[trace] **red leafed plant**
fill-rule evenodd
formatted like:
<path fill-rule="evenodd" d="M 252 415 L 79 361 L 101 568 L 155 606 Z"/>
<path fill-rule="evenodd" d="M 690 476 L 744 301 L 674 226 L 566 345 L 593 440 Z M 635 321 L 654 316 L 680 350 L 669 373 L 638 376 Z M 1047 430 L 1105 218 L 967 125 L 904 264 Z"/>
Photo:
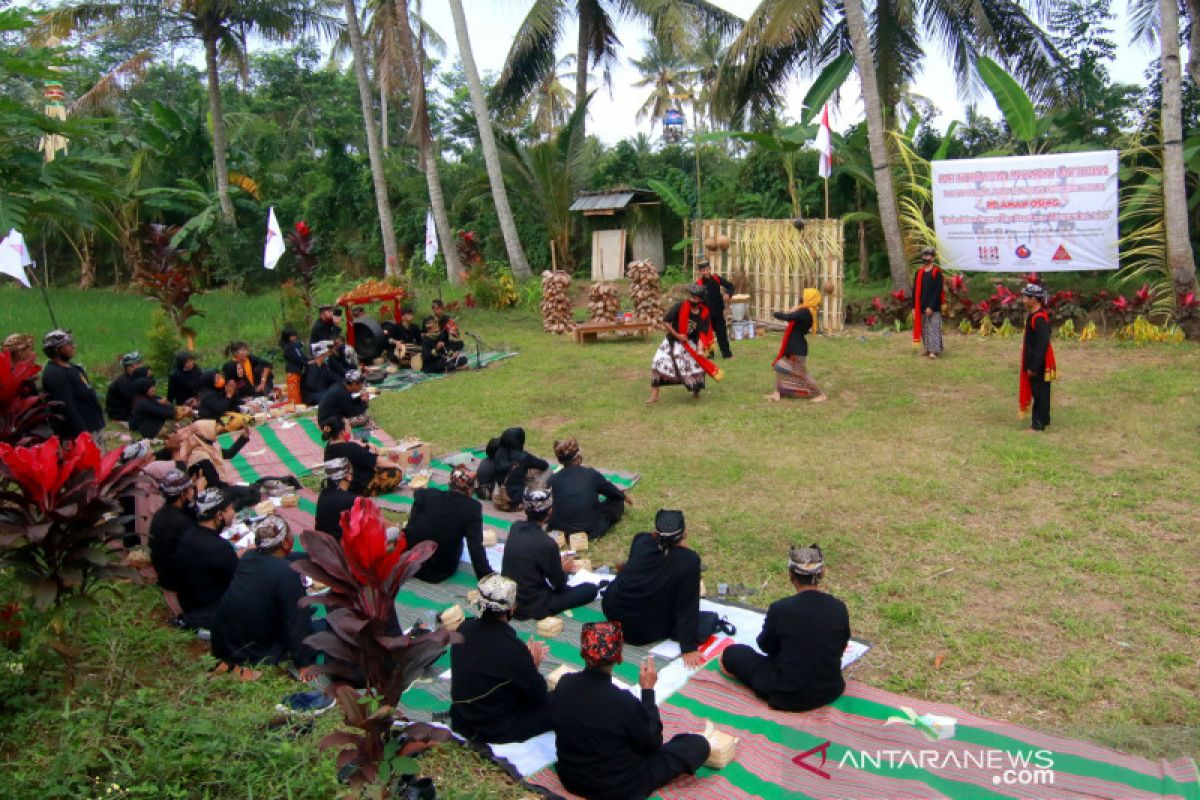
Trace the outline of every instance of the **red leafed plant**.
<path fill-rule="evenodd" d="M 1060 290 L 1050 297 L 1047 303 L 1047 307 L 1054 323 L 1062 323 L 1069 319 L 1074 319 L 1083 314 L 1080 295 L 1078 291 L 1066 290 Z"/>
<path fill-rule="evenodd" d="M 179 227 L 159 224 L 144 225 L 142 236 L 147 252 L 147 270 L 139 280 L 145 292 L 158 301 L 163 311 L 180 336 L 187 339 L 189 349 L 195 349 L 195 331 L 187 324 L 191 318 L 204 315 L 191 304 L 191 298 L 200 293 L 195 281 L 192 268 L 182 261 L 185 252 L 175 244 L 174 238 L 179 233 Z"/>
<path fill-rule="evenodd" d="M 27 448 L 0 443 L 0 567 L 11 569 L 14 576 L 30 586 L 35 608 L 42 610 L 53 607 L 56 611 L 77 612 L 90 607 L 89 594 L 102 579 L 129 573 L 117 562 L 124 530 L 119 497 L 130 492 L 141 463 L 135 460 L 120 465 L 120 449 L 104 455 L 87 433 L 62 446 L 56 436 Z M 60 630 L 68 625 L 70 618 L 60 613 L 55 623 Z"/>
<path fill-rule="evenodd" d="M 0 350 L 0 442 L 15 445 L 30 444 L 46 438 L 39 434 L 39 430 L 45 430 L 50 418 L 55 412 L 56 403 L 49 401 L 45 395 L 40 395 L 31 385 L 40 371 L 40 366 L 31 361 L 14 363 L 8 350 Z"/>
<path fill-rule="evenodd" d="M 316 241 L 312 234 L 311 228 L 303 220 L 295 223 L 294 230 L 285 235 L 285 239 L 288 246 L 294 253 L 296 266 L 304 292 L 306 309 L 311 309 L 314 293 L 316 268 L 318 259 L 315 252 L 316 248 Z"/>
<path fill-rule="evenodd" d="M 469 268 L 483 266 L 485 262 L 481 248 L 473 231 L 463 231 L 458 234 L 456 246 L 461 261 Z"/>
<path fill-rule="evenodd" d="M 401 695 L 422 670 L 461 636 L 444 628 L 412 635 L 402 633 L 393 603 L 398 592 L 437 548 L 434 542 L 422 542 L 409 549 L 403 536 L 392 546 L 388 546 L 385 521 L 372 500 L 359 497 L 352 508 L 341 516 L 342 542 L 322 532 L 304 531 L 300 537 L 308 558 L 292 564 L 295 570 L 329 587 L 327 593 L 301 599 L 301 605 L 325 605 L 329 629 L 309 636 L 304 643 L 326 654 L 325 663 L 314 669 L 339 681 L 333 693 L 352 731 L 338 731 L 323 738 L 320 748 L 342 746 L 337 767 L 355 766 L 352 784 L 375 782 L 390 751 L 402 758 L 449 737 L 444 730 L 417 723 L 404 727 L 405 744 L 396 750 L 393 723 L 404 718 L 398 706 Z M 352 686 L 363 686 L 366 696 L 361 698 Z"/>

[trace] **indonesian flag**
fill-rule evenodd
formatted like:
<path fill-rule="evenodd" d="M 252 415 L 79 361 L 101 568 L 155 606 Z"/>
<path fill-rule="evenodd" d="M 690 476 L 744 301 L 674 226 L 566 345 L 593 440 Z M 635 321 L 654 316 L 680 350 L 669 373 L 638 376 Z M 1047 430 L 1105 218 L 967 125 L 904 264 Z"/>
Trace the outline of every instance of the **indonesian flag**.
<path fill-rule="evenodd" d="M 816 137 L 816 144 L 820 154 L 819 167 L 819 174 L 821 178 L 828 179 L 831 174 L 833 153 L 829 123 L 828 107 L 827 103 L 823 108 L 820 124 Z"/>
<path fill-rule="evenodd" d="M 438 241 L 434 218 L 431 207 L 427 212 L 425 239 L 425 260 L 428 265 L 432 265 L 438 253 Z"/>
<path fill-rule="evenodd" d="M 9 233 L 0 243 L 0 274 L 10 276 L 29 289 L 30 283 L 25 268 L 33 264 L 28 252 L 23 235 L 13 228 Z"/>
<path fill-rule="evenodd" d="M 273 270 L 285 251 L 286 247 L 273 207 L 270 207 L 269 213 L 263 263 L 266 269 Z"/>

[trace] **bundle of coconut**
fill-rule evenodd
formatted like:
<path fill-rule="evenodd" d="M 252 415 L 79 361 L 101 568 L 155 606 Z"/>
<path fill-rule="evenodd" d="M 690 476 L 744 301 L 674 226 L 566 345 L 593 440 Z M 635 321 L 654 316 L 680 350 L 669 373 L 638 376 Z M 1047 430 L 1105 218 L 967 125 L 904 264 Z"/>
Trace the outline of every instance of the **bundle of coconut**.
<path fill-rule="evenodd" d="M 541 310 L 545 331 L 560 334 L 572 332 L 576 327 L 573 315 L 569 291 L 571 282 L 569 273 L 562 271 L 547 271 L 542 272 L 542 297 Z"/>
<path fill-rule="evenodd" d="M 617 287 L 610 283 L 598 282 L 592 284 L 589 295 L 589 307 L 590 320 L 599 322 L 614 323 L 620 311 L 620 297 Z"/>
<path fill-rule="evenodd" d="M 660 276 L 654 264 L 648 260 L 631 262 L 626 269 L 626 275 L 630 282 L 631 295 L 634 305 L 634 314 L 641 321 L 656 324 L 661 322 L 663 315 Z"/>

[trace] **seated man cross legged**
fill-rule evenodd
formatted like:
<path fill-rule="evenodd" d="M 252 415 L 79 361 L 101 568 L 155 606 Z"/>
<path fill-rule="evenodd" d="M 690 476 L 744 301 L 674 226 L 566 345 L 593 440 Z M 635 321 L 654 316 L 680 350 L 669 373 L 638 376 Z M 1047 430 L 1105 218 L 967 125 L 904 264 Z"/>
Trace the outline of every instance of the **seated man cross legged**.
<path fill-rule="evenodd" d="M 623 640 L 621 623 L 613 622 L 585 623 L 581 635 L 581 652 L 587 667 L 581 672 L 562 676 L 551 702 L 551 717 L 556 737 L 558 775 L 566 789 L 589 800 L 641 800 L 682 774 L 693 774 L 708 758 L 711 748 L 704 736 L 682 733 L 663 743 L 663 728 L 655 698 L 657 673 L 651 656 L 642 664 L 639 676 L 641 699 L 613 684 L 611 674 L 613 666 L 622 662 Z"/>
<path fill-rule="evenodd" d="M 847 608 L 842 601 L 819 589 L 818 584 L 825 572 L 823 554 L 816 544 L 806 548 L 795 546 L 790 549 L 789 576 L 796 593 L 769 606 L 757 643 L 765 656 L 746 645 L 734 645 L 722 652 L 721 670 L 743 683 L 775 709 L 785 711 L 806 711 L 826 705 L 839 697 L 846 689 L 841 670 L 842 655 L 851 635 Z"/>
<path fill-rule="evenodd" d="M 451 725 L 454 731 L 477 742 L 504 743 L 523 741 L 550 730 L 547 685 L 537 668 L 548 651 L 544 643 L 532 640 L 524 645 L 509 624 L 516 604 L 517 585 L 510 579 L 493 572 L 478 582 L 480 618 L 465 620 L 458 630 L 464 641 L 451 647 Z"/>
<path fill-rule="evenodd" d="M 482 508 L 479 501 L 470 496 L 475 483 L 472 473 L 460 466 L 451 471 L 449 492 L 428 487 L 415 490 L 411 514 L 405 527 L 406 539 L 410 548 L 423 540 L 437 542 L 437 550 L 421 567 L 414 577 L 430 583 L 441 583 L 457 572 L 464 541 L 477 579 L 481 579 L 492 572 L 483 543 Z"/>
<path fill-rule="evenodd" d="M 574 567 L 573 560 L 568 556 L 560 556 L 556 543 L 546 532 L 545 527 L 552 508 L 552 493 L 547 490 L 526 490 L 523 502 L 526 520 L 513 523 L 505 547 L 502 564 L 502 573 L 515 581 L 518 587 L 516 619 L 541 619 L 591 602 L 596 596 L 598 588 L 588 583 L 573 587 L 568 586 L 566 572 Z"/>
<path fill-rule="evenodd" d="M 549 484 L 554 496 L 553 514 L 549 524 L 551 529 L 570 533 L 585 532 L 592 539 L 599 539 L 622 518 L 625 505 L 632 505 L 632 500 L 595 469 L 583 465 L 581 451 L 575 438 L 554 442 L 555 455 L 563 468 L 549 479 Z"/>

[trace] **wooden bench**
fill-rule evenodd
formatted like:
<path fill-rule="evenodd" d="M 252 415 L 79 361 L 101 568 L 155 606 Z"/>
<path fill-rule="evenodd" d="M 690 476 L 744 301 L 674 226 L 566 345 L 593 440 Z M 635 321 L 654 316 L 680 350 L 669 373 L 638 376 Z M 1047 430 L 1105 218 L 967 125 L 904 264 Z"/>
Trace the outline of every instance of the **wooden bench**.
<path fill-rule="evenodd" d="M 656 326 L 648 322 L 637 321 L 633 322 L 590 322 L 580 323 L 575 330 L 574 335 L 576 343 L 590 343 L 595 341 L 601 333 L 614 333 L 620 335 L 637 335 L 644 338 L 648 332 L 655 330 Z"/>

